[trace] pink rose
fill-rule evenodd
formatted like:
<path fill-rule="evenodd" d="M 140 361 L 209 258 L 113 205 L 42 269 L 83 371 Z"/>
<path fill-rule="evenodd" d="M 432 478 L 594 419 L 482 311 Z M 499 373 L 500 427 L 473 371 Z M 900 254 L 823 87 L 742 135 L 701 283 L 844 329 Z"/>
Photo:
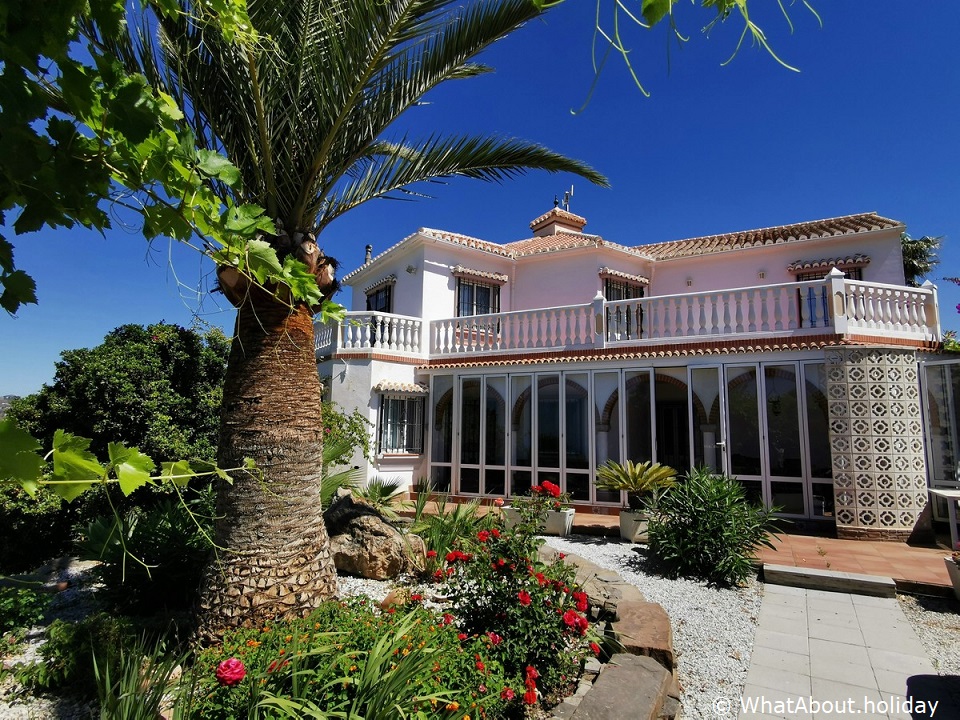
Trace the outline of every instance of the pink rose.
<path fill-rule="evenodd" d="M 216 678 L 221 684 L 229 687 L 240 683 L 244 678 L 246 674 L 246 669 L 242 662 L 237 658 L 233 657 L 219 663 L 216 670 Z"/>

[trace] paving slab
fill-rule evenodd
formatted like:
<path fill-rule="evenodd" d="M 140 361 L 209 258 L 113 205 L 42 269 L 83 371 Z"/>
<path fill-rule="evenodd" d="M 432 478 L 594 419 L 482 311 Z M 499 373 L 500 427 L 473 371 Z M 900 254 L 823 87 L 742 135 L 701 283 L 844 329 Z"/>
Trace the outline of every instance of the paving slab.
<path fill-rule="evenodd" d="M 766 717 L 819 719 L 836 718 L 842 714 L 886 720 L 927 716 L 905 711 L 914 695 L 917 701 L 936 699 L 942 703 L 935 717 L 960 718 L 960 707 L 953 698 L 960 698 L 960 678 L 940 678 L 895 599 L 819 589 L 766 584 L 743 698 L 792 701 L 794 709 L 805 707 L 809 712 L 783 713 L 784 708 L 769 703 L 744 712 L 736 702 L 735 717 L 752 720 Z"/>

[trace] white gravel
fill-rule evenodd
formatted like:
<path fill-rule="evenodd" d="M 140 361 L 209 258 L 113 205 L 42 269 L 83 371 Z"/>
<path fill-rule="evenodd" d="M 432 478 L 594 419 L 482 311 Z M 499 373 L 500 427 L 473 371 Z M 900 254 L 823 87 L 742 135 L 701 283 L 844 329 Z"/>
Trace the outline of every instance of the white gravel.
<path fill-rule="evenodd" d="M 954 599 L 899 595 L 900 606 L 919 638 L 931 661 L 941 676 L 960 676 L 960 608 L 960 603 Z"/>
<path fill-rule="evenodd" d="M 745 587 L 734 589 L 711 588 L 702 582 L 682 579 L 673 580 L 661 577 L 649 569 L 646 547 L 604 538 L 573 536 L 566 538 L 546 537 L 546 543 L 560 551 L 577 555 L 601 567 L 618 572 L 625 581 L 637 586 L 647 600 L 658 603 L 664 607 L 672 622 L 682 694 L 683 718 L 717 718 L 713 703 L 719 697 L 735 698 L 742 694 L 749 665 L 763 589 L 762 583 L 752 579 Z"/>

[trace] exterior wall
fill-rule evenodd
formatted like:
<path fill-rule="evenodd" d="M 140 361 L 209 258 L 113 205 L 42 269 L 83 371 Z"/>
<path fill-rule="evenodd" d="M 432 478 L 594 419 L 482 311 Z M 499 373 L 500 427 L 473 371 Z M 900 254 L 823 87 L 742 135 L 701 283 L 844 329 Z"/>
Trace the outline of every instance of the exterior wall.
<path fill-rule="evenodd" d="M 598 272 L 602 263 L 599 252 L 579 250 L 574 252 L 556 253 L 522 258 L 517 265 L 513 303 L 509 309 L 516 310 L 584 304 L 591 302 L 601 287 Z"/>
<path fill-rule="evenodd" d="M 787 271 L 788 265 L 795 261 L 845 257 L 859 253 L 870 257 L 871 261 L 863 270 L 864 281 L 902 285 L 904 281 L 899 234 L 891 231 L 863 236 L 854 236 L 842 239 L 830 238 L 778 245 L 748 248 L 703 256 L 656 262 L 651 280 L 651 295 L 665 295 L 790 282 L 796 277 Z M 764 272 L 765 278 L 757 277 L 760 272 Z M 688 278 L 693 282 L 687 286 Z"/>
<path fill-rule="evenodd" d="M 916 354 L 913 350 L 878 348 L 832 349 L 826 353 L 830 422 L 830 438 L 833 464 L 838 537 L 905 540 L 914 533 L 927 531 L 928 516 L 922 515 L 928 500 Z"/>
<path fill-rule="evenodd" d="M 512 260 L 489 253 L 427 241 L 424 251 L 423 276 L 423 321 L 454 317 L 456 313 L 456 279 L 452 274 L 452 268 L 461 265 L 469 269 L 508 275 L 510 279 L 500 288 L 500 306 L 502 311 L 512 310 L 513 296 L 515 291 L 514 264 Z M 484 282 L 478 278 L 478 282 Z"/>
<path fill-rule="evenodd" d="M 417 317 L 423 312 L 425 295 L 422 291 L 423 279 L 421 271 L 423 264 L 422 249 L 415 247 L 409 251 L 394 257 L 389 258 L 389 262 L 377 265 L 375 272 L 353 287 L 350 309 L 354 311 L 366 311 L 366 294 L 364 289 L 392 275 L 397 278 L 393 286 L 392 305 L 392 312 L 396 314 Z M 408 267 L 413 268 L 415 272 L 407 272 Z"/>
<path fill-rule="evenodd" d="M 371 422 L 373 448 L 376 454 L 376 446 L 381 396 L 372 389 L 385 380 L 402 383 L 414 383 L 415 369 L 413 365 L 365 358 L 348 360 L 326 360 L 318 366 L 319 374 L 329 386 L 331 399 L 348 412 L 356 408 Z M 412 485 L 423 473 L 422 462 L 426 456 L 398 455 L 382 456 L 377 453 L 372 461 L 365 459 L 358 450 L 351 460 L 351 465 L 360 469 L 366 483 L 379 475 L 390 478 L 398 478 L 407 485 Z"/>

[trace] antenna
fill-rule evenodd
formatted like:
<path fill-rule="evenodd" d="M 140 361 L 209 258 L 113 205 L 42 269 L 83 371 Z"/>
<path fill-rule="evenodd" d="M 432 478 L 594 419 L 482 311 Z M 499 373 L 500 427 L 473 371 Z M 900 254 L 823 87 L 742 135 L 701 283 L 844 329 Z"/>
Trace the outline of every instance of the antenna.
<path fill-rule="evenodd" d="M 574 195 L 574 186 L 571 184 L 569 191 L 564 193 L 564 198 L 563 202 L 564 210 L 568 212 L 570 211 L 570 200 Z"/>

